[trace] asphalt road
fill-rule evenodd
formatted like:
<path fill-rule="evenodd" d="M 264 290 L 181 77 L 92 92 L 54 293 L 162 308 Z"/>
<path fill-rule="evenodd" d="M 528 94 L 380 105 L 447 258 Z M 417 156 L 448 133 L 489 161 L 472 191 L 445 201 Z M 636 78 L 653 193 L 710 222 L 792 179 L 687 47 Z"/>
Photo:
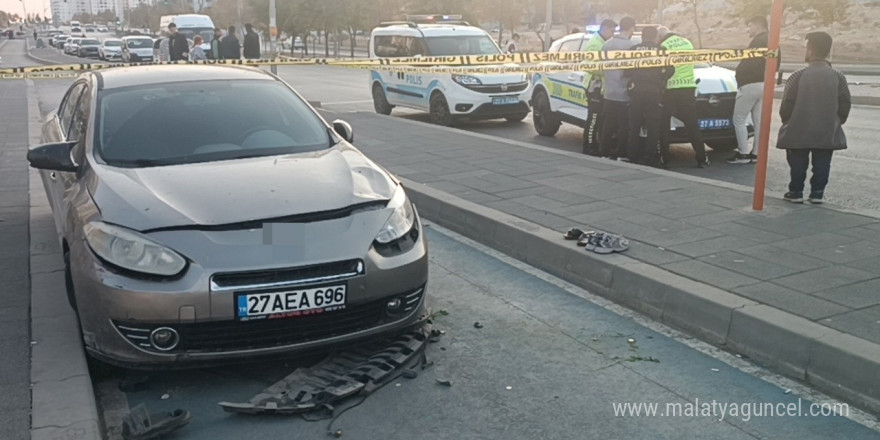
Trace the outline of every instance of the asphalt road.
<path fill-rule="evenodd" d="M 877 167 L 880 163 L 880 149 L 876 148 L 876 141 L 880 136 L 880 127 L 876 123 L 880 115 L 880 107 L 855 106 L 845 127 L 850 149 L 835 153 L 829 186 L 826 190 L 826 199 L 830 204 L 850 210 L 880 215 L 880 194 L 877 190 Z M 373 111 L 368 84 L 368 74 L 361 71 L 315 67 L 279 67 L 279 75 L 300 91 L 307 99 L 320 101 L 324 107 L 337 111 Z M 457 128 L 570 151 L 581 151 L 582 130 L 566 123 L 555 137 L 549 138 L 536 135 L 530 116 L 520 123 L 510 123 L 503 121 L 461 122 Z M 723 162 L 732 154 L 728 151 L 709 151 L 712 167 L 697 170 L 693 165 L 693 151 L 689 145 L 677 145 L 672 148 L 673 156 L 672 171 L 752 187 L 755 179 L 754 165 L 732 165 Z M 787 191 L 789 169 L 782 150 L 771 148 L 767 184 L 768 194 L 777 196 Z M 427 114 L 397 107 L 391 115 L 427 121 Z M 775 139 L 780 123 L 775 112 L 779 109 L 777 100 L 771 132 L 771 146 L 775 144 Z"/>
<path fill-rule="evenodd" d="M 437 317 L 439 326 L 447 332 L 440 342 L 429 347 L 428 356 L 435 364 L 415 379 L 394 381 L 342 416 L 332 427 L 343 431 L 344 438 L 368 439 L 423 438 L 527 439 L 546 438 L 878 438 L 877 423 L 851 409 L 852 418 L 871 424 L 873 430 L 843 417 L 756 417 L 707 416 L 685 417 L 661 416 L 669 402 L 685 405 L 692 402 L 797 404 L 802 397 L 802 408 L 808 409 L 811 401 L 824 400 L 803 387 L 618 308 L 579 289 L 433 226 L 426 229 L 431 246 L 431 278 L 429 292 L 434 310 L 446 310 L 449 315 Z M 326 438 L 326 422 L 310 423 L 298 418 L 231 415 L 220 411 L 217 401 L 246 401 L 305 361 L 276 360 L 257 364 L 190 371 L 150 373 L 143 390 L 121 394 L 116 385 L 122 374 L 101 378 L 96 385 L 106 422 L 117 429 L 120 416 L 126 409 L 144 402 L 153 412 L 182 408 L 193 412 L 193 423 L 168 439 L 287 438 L 295 431 L 297 438 Z M 366 79 L 362 72 L 315 70 L 309 68 L 283 74 L 309 99 L 322 101 L 330 109 L 354 109 L 365 106 Z M 41 110 L 46 112 L 58 104 L 70 80 L 36 81 Z M 660 403 L 658 417 L 626 417 L 614 415 L 613 403 Z M 494 122 L 468 125 L 467 129 L 527 131 L 531 125 Z M 16 60 L 20 48 L 8 45 L 0 50 L 5 58 Z M 436 384 L 436 379 L 452 380 L 452 388 Z M 565 132 L 555 142 L 581 135 Z M 22 109 L 2 107 L 1 112 L 16 112 Z"/>

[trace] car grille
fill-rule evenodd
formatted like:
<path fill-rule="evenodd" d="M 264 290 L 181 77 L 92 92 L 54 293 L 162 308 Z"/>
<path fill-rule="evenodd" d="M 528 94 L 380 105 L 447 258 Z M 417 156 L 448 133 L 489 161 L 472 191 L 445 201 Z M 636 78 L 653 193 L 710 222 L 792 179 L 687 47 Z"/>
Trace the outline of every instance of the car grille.
<path fill-rule="evenodd" d="M 226 291 L 233 290 L 237 291 L 289 286 L 301 284 L 311 284 L 348 278 L 365 274 L 365 268 L 362 260 L 357 259 L 299 267 L 234 273 L 216 274 L 211 278 L 211 291 Z"/>
<path fill-rule="evenodd" d="M 269 320 L 245 321 L 230 320 L 189 324 L 156 324 L 113 322 L 117 329 L 128 341 L 147 351 L 162 353 L 182 353 L 217 352 L 278 347 L 314 341 L 348 334 L 369 329 L 386 323 L 395 321 L 417 309 L 424 295 L 424 286 L 415 290 L 367 303 L 349 306 L 342 310 L 317 315 Z M 149 337 L 152 331 L 161 327 L 173 328 L 179 333 L 180 343 L 172 351 L 159 351 L 150 344 Z M 403 312 L 392 317 L 386 314 L 385 305 L 389 298 L 399 297 L 404 305 Z"/>
<path fill-rule="evenodd" d="M 524 91 L 528 86 L 528 82 L 520 82 L 516 83 L 512 83 L 506 84 L 506 91 L 501 84 L 485 85 L 464 85 L 464 87 L 477 92 L 489 94 L 512 93 Z"/>

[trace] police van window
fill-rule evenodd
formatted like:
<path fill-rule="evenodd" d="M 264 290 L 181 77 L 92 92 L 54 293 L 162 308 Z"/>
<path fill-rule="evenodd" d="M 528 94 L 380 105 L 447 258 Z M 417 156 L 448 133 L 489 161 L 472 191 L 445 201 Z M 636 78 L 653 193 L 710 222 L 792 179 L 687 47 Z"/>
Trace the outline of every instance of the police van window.
<path fill-rule="evenodd" d="M 560 52 L 576 52 L 579 50 L 581 39 L 576 39 L 570 41 L 564 42 L 560 47 Z"/>
<path fill-rule="evenodd" d="M 375 36 L 374 45 L 375 55 L 379 57 L 406 57 L 409 50 L 408 46 L 410 37 L 386 35 Z"/>
<path fill-rule="evenodd" d="M 431 56 L 447 56 L 470 55 L 492 55 L 501 54 L 500 50 L 491 38 L 486 35 L 476 35 L 472 36 L 457 36 L 429 37 L 424 39 Z"/>

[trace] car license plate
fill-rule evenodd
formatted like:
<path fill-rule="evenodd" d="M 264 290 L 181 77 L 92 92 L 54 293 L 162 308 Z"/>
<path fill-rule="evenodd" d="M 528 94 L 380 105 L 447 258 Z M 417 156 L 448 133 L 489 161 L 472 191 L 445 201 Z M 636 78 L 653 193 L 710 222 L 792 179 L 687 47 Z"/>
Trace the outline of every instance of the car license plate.
<path fill-rule="evenodd" d="M 252 293 L 241 293 L 236 295 L 236 316 L 238 320 L 244 321 L 268 319 L 288 318 L 320 314 L 345 308 L 347 289 L 347 285 L 337 285 L 270 292 Z"/>
<path fill-rule="evenodd" d="M 496 97 L 492 98 L 492 105 L 505 105 L 516 104 L 519 102 L 519 98 L 515 96 L 508 97 Z"/>
<path fill-rule="evenodd" d="M 700 129 L 708 130 L 715 129 L 723 129 L 732 127 L 732 119 L 700 119 L 698 123 Z"/>

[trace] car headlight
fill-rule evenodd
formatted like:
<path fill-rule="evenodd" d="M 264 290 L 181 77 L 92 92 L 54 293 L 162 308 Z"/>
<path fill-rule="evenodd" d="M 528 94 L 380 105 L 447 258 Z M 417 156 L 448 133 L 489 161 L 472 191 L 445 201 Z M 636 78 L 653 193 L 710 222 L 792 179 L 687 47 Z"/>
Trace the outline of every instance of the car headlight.
<path fill-rule="evenodd" d="M 415 213 L 411 203 L 408 199 L 402 186 L 398 186 L 387 206 L 393 209 L 392 215 L 381 229 L 375 239 L 378 243 L 387 244 L 402 237 L 411 230 L 415 222 Z"/>
<path fill-rule="evenodd" d="M 173 276 L 178 274 L 186 267 L 186 260 L 177 253 L 158 244 L 143 235 L 133 231 L 101 222 L 90 222 L 83 227 L 86 240 L 92 250 L 105 261 L 124 269 L 147 274 L 166 276 Z"/>
<path fill-rule="evenodd" d="M 468 75 L 461 75 L 453 74 L 452 77 L 453 81 L 463 85 L 481 85 L 482 83 L 480 79 L 476 77 Z"/>

